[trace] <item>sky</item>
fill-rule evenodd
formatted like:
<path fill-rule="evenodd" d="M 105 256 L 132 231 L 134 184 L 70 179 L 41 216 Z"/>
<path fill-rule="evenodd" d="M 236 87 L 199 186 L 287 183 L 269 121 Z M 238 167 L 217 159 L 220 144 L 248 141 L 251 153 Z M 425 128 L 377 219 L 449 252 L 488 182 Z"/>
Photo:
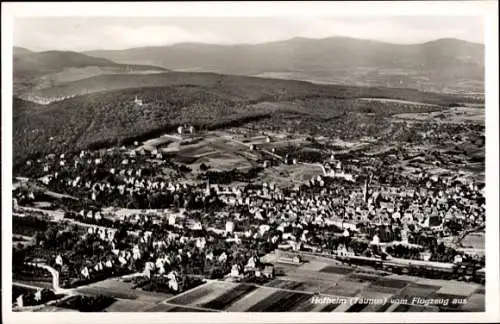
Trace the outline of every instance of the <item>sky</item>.
<path fill-rule="evenodd" d="M 325 18 L 309 17 L 292 18 L 284 17 L 112 17 L 52 17 L 16 18 L 14 22 L 14 45 L 24 47 L 34 51 L 55 50 L 63 50 L 80 51 L 102 49 L 122 49 L 146 46 L 160 46 L 186 42 L 198 42 L 216 44 L 255 44 L 289 39 L 295 37 L 320 38 L 342 36 L 405 44 L 426 42 L 441 38 L 455 38 L 483 44 L 484 30 L 482 16 L 434 16 L 410 16 L 362 17 L 358 16 Z"/>

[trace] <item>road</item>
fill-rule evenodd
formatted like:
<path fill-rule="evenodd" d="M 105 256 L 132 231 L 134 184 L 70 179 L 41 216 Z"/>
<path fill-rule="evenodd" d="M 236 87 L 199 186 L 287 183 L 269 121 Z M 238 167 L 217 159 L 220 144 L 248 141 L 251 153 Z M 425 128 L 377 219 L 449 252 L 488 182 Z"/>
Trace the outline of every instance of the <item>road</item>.
<path fill-rule="evenodd" d="M 59 272 L 55 269 L 45 264 L 37 263 L 26 263 L 29 265 L 45 269 L 51 274 L 52 278 L 52 286 L 53 290 L 56 295 L 64 295 L 64 297 L 56 300 L 53 300 L 47 303 L 41 305 L 22 307 L 23 308 L 16 307 L 25 311 L 31 311 L 44 308 L 45 307 L 64 300 L 69 298 L 75 295 L 76 291 L 73 289 L 66 289 L 60 288 L 59 283 Z M 40 287 L 26 284 L 17 282 L 12 282 L 13 285 L 32 289 L 38 291 L 44 288 Z"/>
<path fill-rule="evenodd" d="M 29 183 L 31 188 L 41 191 L 45 194 L 54 198 L 59 199 L 63 198 L 67 198 L 75 200 L 78 200 L 78 198 L 70 195 L 63 194 L 57 193 L 40 186 L 35 183 L 31 183 L 29 179 L 24 177 L 17 177 L 16 180 L 20 181 L 16 183 L 13 183 L 13 189 L 17 189 L 19 187 L 24 184 L 28 184 Z"/>
<path fill-rule="evenodd" d="M 43 289 L 42 287 L 31 285 L 23 283 L 13 281 L 12 284 L 12 285 L 22 287 L 31 289 L 35 290 L 39 290 Z"/>
<path fill-rule="evenodd" d="M 52 281 L 52 285 L 53 289 L 56 294 L 70 294 L 74 293 L 74 289 L 64 289 L 60 287 L 59 282 L 59 273 L 57 270 L 50 266 L 46 264 L 38 263 L 26 263 L 29 265 L 45 269 L 46 270 L 51 274 L 53 280 Z"/>

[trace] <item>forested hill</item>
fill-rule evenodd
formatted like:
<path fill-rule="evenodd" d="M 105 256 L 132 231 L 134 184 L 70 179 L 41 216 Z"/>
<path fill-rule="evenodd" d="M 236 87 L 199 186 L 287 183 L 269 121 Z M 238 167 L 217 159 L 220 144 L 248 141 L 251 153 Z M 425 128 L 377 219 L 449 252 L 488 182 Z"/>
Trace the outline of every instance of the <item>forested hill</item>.
<path fill-rule="evenodd" d="M 157 134 L 169 130 L 173 130 L 178 124 L 192 123 L 201 128 L 223 127 L 246 122 L 250 119 L 264 118 L 300 100 L 304 102 L 299 110 L 314 114 L 318 101 L 328 110 L 318 109 L 318 114 L 323 115 L 338 111 L 344 116 L 349 112 L 362 111 L 363 105 L 374 105 L 370 103 L 352 99 L 370 97 L 399 99 L 430 103 L 446 106 L 452 105 L 463 99 L 445 95 L 407 90 L 375 88 L 362 88 L 335 86 L 321 86 L 303 82 L 205 74 L 172 73 L 173 79 L 166 75 L 130 76 L 123 79 L 116 75 L 97 78 L 103 80 L 127 80 L 131 78 L 142 81 L 143 86 L 155 84 L 155 87 L 142 87 L 94 93 L 80 96 L 46 105 L 41 105 L 15 98 L 13 108 L 14 126 L 13 142 L 15 163 L 36 155 L 103 146 L 110 146 L 134 138 Z M 406 112 L 405 104 L 392 109 L 391 113 Z M 143 100 L 144 105 L 140 106 L 133 103 L 136 96 Z M 160 86 L 159 80 L 168 80 Z M 263 102 L 272 104 L 262 106 Z"/>
<path fill-rule="evenodd" d="M 45 98 L 53 98 L 68 97 L 96 92 L 148 87 L 163 87 L 187 85 L 212 89 L 236 98 L 240 97 L 250 100 L 283 100 L 288 96 L 336 96 L 340 98 L 353 98 L 366 97 L 389 98 L 438 104 L 454 102 L 457 97 L 452 95 L 424 92 L 412 89 L 373 87 L 364 87 L 329 85 L 320 85 L 302 81 L 251 77 L 210 73 L 198 73 L 170 72 L 157 74 L 141 75 L 103 75 L 67 83 L 45 89 L 32 92 L 32 95 Z"/>

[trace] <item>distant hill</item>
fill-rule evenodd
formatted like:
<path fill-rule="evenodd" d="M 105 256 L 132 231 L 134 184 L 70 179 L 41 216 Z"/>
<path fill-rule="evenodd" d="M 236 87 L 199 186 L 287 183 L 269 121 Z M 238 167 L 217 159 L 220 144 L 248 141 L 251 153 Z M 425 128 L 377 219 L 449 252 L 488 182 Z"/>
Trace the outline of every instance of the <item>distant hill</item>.
<path fill-rule="evenodd" d="M 83 52 L 89 55 L 105 58 L 120 63 L 158 65 L 173 70 L 211 72 L 242 75 L 251 75 L 342 84 L 399 87 L 408 87 L 433 91 L 460 90 L 464 89 L 482 91 L 484 80 L 484 45 L 453 39 L 443 39 L 420 44 L 405 45 L 341 37 L 334 37 L 322 39 L 294 38 L 289 40 L 255 45 L 216 45 L 197 43 L 184 43 L 170 46 L 134 48 L 123 50 L 104 50 Z"/>
<path fill-rule="evenodd" d="M 56 51 L 34 52 L 18 47 L 14 49 L 13 61 L 14 83 L 15 94 L 21 94 L 26 91 L 30 91 L 34 89 L 46 88 L 66 82 L 78 80 L 102 74 L 115 73 L 125 73 L 151 71 L 158 72 L 167 72 L 166 68 L 145 65 L 127 64 L 119 64 L 107 59 L 95 57 L 79 53 L 67 51 Z"/>
<path fill-rule="evenodd" d="M 43 74 L 51 72 L 59 72 L 66 68 L 80 68 L 92 66 L 103 67 L 115 67 L 124 69 L 139 70 L 146 70 L 148 69 L 162 71 L 167 71 L 167 69 L 160 67 L 148 65 L 126 64 L 122 64 L 116 63 L 108 59 L 98 57 L 94 57 L 76 52 L 64 51 L 29 52 L 29 50 L 17 48 L 18 55 L 14 54 L 14 70 L 16 74 L 30 73 L 33 74 Z"/>
<path fill-rule="evenodd" d="M 14 47 L 13 49 L 13 53 L 14 57 L 19 56 L 25 55 L 28 54 L 33 54 L 34 52 L 28 49 L 21 47 Z"/>

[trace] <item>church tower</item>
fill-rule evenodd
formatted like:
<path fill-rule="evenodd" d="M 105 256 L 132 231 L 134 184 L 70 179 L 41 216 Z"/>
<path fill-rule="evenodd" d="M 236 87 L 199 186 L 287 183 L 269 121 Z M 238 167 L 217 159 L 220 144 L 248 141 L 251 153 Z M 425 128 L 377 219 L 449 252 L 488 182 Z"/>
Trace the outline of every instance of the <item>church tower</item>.
<path fill-rule="evenodd" d="M 210 187 L 210 180 L 207 180 L 206 186 L 205 193 L 206 196 L 210 196 L 211 192 Z"/>

